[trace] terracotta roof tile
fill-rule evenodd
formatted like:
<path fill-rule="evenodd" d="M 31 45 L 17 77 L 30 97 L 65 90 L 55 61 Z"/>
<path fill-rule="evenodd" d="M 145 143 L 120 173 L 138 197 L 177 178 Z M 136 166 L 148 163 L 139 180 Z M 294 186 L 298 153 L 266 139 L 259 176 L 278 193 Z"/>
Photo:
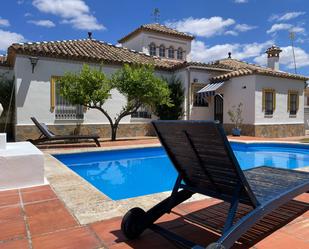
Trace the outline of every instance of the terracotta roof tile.
<path fill-rule="evenodd" d="M 125 36 L 119 40 L 117 41 L 120 43 L 122 43 L 126 41 L 137 34 L 142 31 L 148 31 L 155 32 L 159 33 L 173 36 L 181 38 L 188 40 L 193 40 L 194 38 L 194 36 L 188 34 L 183 32 L 178 31 L 174 29 L 167 27 L 167 26 L 156 23 L 151 23 L 153 24 L 148 24 L 142 25 L 138 28 L 132 32 Z"/>
<path fill-rule="evenodd" d="M 307 81 L 309 78 L 305 76 L 294 74 L 289 73 L 281 71 L 277 71 L 270 68 L 264 67 L 257 65 L 233 59 L 222 59 L 211 64 L 215 65 L 222 66 L 222 65 L 235 71 L 230 72 L 214 77 L 209 80 L 212 82 L 218 82 L 226 80 L 229 80 L 230 78 L 243 76 L 255 74 L 264 75 L 277 77 L 294 79 Z"/>
<path fill-rule="evenodd" d="M 92 39 L 85 39 L 81 40 L 58 41 L 50 42 L 26 43 L 17 43 L 10 46 L 8 50 L 9 57 L 13 57 L 15 53 L 36 56 L 41 56 L 67 59 L 91 62 L 111 64 L 135 63 L 140 64 L 153 64 L 155 67 L 168 70 L 173 68 L 173 67 L 183 63 L 180 61 L 164 59 L 147 55 L 143 53 L 134 51 L 124 48 L 108 44 L 107 43 Z"/>

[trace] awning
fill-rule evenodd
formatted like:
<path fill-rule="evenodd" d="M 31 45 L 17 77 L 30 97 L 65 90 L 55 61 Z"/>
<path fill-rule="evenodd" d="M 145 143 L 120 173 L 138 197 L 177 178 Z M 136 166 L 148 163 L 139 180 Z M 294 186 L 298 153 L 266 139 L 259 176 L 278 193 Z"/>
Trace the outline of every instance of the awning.
<path fill-rule="evenodd" d="M 224 83 L 225 82 L 221 82 L 217 83 L 212 83 L 207 85 L 199 91 L 197 93 L 202 95 L 203 97 L 206 96 L 213 96 L 215 95 L 215 91 L 221 87 Z"/>

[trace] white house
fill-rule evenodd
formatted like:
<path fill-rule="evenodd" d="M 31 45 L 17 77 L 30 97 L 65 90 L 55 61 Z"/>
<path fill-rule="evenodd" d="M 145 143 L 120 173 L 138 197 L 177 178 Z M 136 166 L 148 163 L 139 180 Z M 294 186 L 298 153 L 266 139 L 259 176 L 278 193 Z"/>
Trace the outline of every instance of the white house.
<path fill-rule="evenodd" d="M 60 96 L 57 90 L 56 79 L 68 71 L 78 72 L 85 63 L 98 68 L 103 64 L 102 70 L 109 74 L 120 68 L 125 63 L 154 64 L 158 75 L 168 77 L 174 74 L 182 80 L 185 91 L 184 114 L 184 119 L 197 119 L 218 120 L 224 124 L 228 132 L 232 126 L 227 113 L 232 106 L 243 103 L 243 134 L 248 135 L 272 137 L 297 136 L 304 134 L 304 85 L 309 78 L 302 76 L 279 71 L 279 59 L 280 49 L 274 46 L 267 50 L 269 63 L 267 68 L 232 59 L 230 53 L 228 58 L 210 63 L 202 63 L 190 61 L 191 43 L 194 37 L 158 24 L 147 24 L 142 26 L 123 38 L 119 40 L 122 46 L 117 46 L 93 39 L 90 32 L 88 39 L 13 44 L 9 47 L 7 56 L 2 61 L 0 70 L 8 70 L 15 80 L 15 112 L 16 116 L 15 133 L 16 140 L 34 138 L 38 135 L 37 130 L 29 118 L 34 115 L 40 122 L 46 122 L 57 134 L 69 134 L 79 129 L 84 133 L 98 133 L 103 137 L 109 137 L 110 131 L 108 121 L 98 110 L 89 110 L 71 105 Z M 118 136 L 137 136 L 151 134 L 152 130 L 149 122 L 153 116 L 144 109 L 139 112 L 122 120 Z M 106 109 L 114 116 L 126 101 L 125 97 L 114 89 L 111 98 L 106 104 Z"/>

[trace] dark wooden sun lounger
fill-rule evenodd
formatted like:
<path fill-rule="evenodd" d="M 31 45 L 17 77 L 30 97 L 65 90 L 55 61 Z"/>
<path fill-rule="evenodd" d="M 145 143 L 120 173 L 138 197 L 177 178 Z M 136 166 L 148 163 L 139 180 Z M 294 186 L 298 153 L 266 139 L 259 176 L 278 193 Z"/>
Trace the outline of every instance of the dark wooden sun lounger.
<path fill-rule="evenodd" d="M 228 141 L 221 125 L 213 122 L 201 121 L 154 121 L 153 124 L 160 140 L 179 175 L 174 186 L 171 196 L 161 202 L 146 212 L 139 208 L 132 208 L 123 218 L 121 228 L 126 237 L 130 239 L 137 238 L 145 229 L 149 228 L 185 248 L 195 248 L 220 249 L 232 247 L 236 241 L 262 218 L 299 195 L 309 190 L 309 173 L 286 169 L 263 166 L 242 171 Z M 219 240 L 209 245 L 200 246 L 177 235 L 153 223 L 158 219 L 173 208 L 191 197 L 195 192 L 222 200 L 229 203 L 228 214 Z M 235 214 L 239 204 L 248 206 L 252 210 L 236 221 Z"/>
<path fill-rule="evenodd" d="M 97 135 L 56 135 L 52 132 L 50 131 L 46 125 L 46 124 L 38 122 L 37 118 L 31 117 L 31 119 L 39 130 L 40 130 L 41 134 L 41 135 L 38 139 L 32 140 L 28 140 L 30 141 L 34 144 L 39 144 L 39 143 L 55 141 L 66 140 L 94 140 L 94 141 L 98 147 L 100 147 L 99 136 Z"/>

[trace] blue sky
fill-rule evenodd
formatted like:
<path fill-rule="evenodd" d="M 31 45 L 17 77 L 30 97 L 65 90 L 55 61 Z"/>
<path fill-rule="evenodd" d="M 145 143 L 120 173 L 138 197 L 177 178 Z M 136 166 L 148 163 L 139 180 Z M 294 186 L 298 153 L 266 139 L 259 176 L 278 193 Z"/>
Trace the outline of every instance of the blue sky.
<path fill-rule="evenodd" d="M 93 31 L 95 39 L 101 40 L 116 44 L 117 40 L 142 24 L 153 22 L 152 12 L 154 8 L 160 8 L 160 23 L 165 24 L 177 29 L 194 34 L 197 38 L 192 44 L 192 56 L 194 60 L 206 62 L 226 57 L 228 52 L 232 51 L 232 57 L 260 64 L 265 64 L 265 49 L 274 43 L 283 49 L 281 56 L 281 69 L 292 72 L 294 71 L 293 57 L 289 32 L 293 31 L 295 35 L 295 50 L 298 73 L 309 75 L 309 37 L 308 33 L 309 13 L 309 0 L 190 0 L 124 0 L 116 1 L 94 0 L 6 0 L 1 2 L 0 17 L 0 53 L 5 54 L 8 46 L 13 42 L 32 41 L 43 41 L 86 38 L 89 30 Z"/>

